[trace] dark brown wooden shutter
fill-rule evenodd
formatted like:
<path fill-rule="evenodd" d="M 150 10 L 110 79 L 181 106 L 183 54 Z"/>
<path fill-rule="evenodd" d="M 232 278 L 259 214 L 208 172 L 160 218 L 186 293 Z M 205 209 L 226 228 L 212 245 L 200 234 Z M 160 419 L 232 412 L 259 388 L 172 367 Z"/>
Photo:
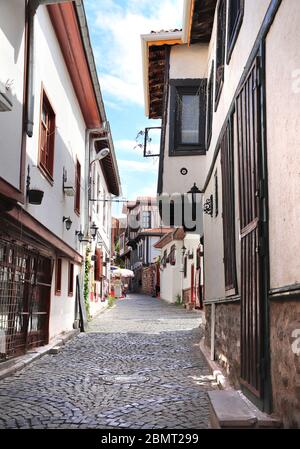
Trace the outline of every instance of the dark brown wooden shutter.
<path fill-rule="evenodd" d="M 233 123 L 230 119 L 221 143 L 221 155 L 222 177 L 222 191 L 223 213 L 223 228 L 224 252 L 225 287 L 227 292 L 232 290 L 232 294 L 237 294 L 236 261 L 235 228 L 235 212 L 234 189 L 234 159 L 233 136 Z"/>
<path fill-rule="evenodd" d="M 101 249 L 97 248 L 95 250 L 95 254 L 96 258 L 95 263 L 94 277 L 95 281 L 101 281 L 102 277 L 103 265 L 103 253 Z"/>

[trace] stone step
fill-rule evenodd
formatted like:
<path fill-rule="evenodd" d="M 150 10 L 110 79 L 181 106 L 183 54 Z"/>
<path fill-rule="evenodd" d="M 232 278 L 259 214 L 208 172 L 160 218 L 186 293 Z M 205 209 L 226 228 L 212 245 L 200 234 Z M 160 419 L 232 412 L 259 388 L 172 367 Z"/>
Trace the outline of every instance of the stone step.
<path fill-rule="evenodd" d="M 210 404 L 210 428 L 276 428 L 281 427 L 281 422 L 276 418 L 262 412 L 244 396 L 241 391 L 233 390 L 227 391 L 212 391 L 208 393 Z"/>

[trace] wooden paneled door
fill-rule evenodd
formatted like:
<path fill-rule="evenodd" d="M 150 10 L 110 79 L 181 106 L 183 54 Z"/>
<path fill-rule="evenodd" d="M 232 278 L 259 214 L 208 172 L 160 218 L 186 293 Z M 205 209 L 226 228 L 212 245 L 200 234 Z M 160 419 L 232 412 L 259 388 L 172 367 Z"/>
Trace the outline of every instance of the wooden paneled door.
<path fill-rule="evenodd" d="M 263 129 L 263 109 L 264 89 L 261 77 L 261 58 L 257 57 L 238 95 L 236 103 L 238 147 L 240 218 L 241 254 L 241 383 L 243 388 L 260 407 L 264 408 L 264 398 L 265 348 L 264 344 L 266 319 L 264 301 L 264 260 L 265 254 L 264 217 L 263 204 L 265 192 L 264 182 Z"/>

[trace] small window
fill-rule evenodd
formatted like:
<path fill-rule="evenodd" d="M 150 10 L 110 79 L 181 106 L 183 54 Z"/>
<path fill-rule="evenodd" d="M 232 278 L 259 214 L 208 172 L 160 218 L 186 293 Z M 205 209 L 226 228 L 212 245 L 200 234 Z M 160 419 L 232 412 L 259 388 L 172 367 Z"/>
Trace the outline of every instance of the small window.
<path fill-rule="evenodd" d="M 227 41 L 227 65 L 230 61 L 230 59 L 242 24 L 244 12 L 244 0 L 228 0 L 228 18 Z"/>
<path fill-rule="evenodd" d="M 74 288 L 74 264 L 70 262 L 69 264 L 69 268 L 68 285 L 68 294 L 69 296 L 73 296 Z"/>
<path fill-rule="evenodd" d="M 151 228 L 151 211 L 143 211 L 142 220 L 142 228 L 147 229 Z"/>
<path fill-rule="evenodd" d="M 76 213 L 80 214 L 80 210 L 81 186 L 81 166 L 78 160 L 77 160 L 76 164 L 75 189 L 75 206 L 74 208 Z"/>
<path fill-rule="evenodd" d="M 100 198 L 100 176 L 98 172 L 97 177 L 97 189 L 95 198 L 99 200 Z M 100 201 L 97 201 L 96 210 L 97 210 L 97 214 L 101 213 L 100 212 Z"/>
<path fill-rule="evenodd" d="M 170 125 L 170 156 L 174 156 L 200 154 L 205 154 L 205 140 L 206 118 L 206 95 L 207 79 L 199 79 L 195 80 L 170 80 L 171 90 Z"/>
<path fill-rule="evenodd" d="M 53 180 L 54 155 L 55 133 L 55 114 L 48 99 L 44 90 L 42 92 L 41 110 L 40 127 L 39 161 L 39 165 L 47 177 Z"/>
<path fill-rule="evenodd" d="M 58 296 L 62 295 L 61 294 L 61 289 L 62 271 L 62 260 L 61 258 L 57 258 L 56 261 L 55 281 L 55 294 Z"/>
<path fill-rule="evenodd" d="M 234 177 L 234 140 L 233 136 L 234 130 L 233 121 L 233 117 L 231 117 L 221 142 L 221 155 L 222 177 L 222 195 L 223 229 L 224 251 L 225 286 L 227 295 L 236 294 L 237 290 L 236 261 L 236 245 L 235 241 L 236 237 L 235 232 L 235 200 Z"/>
<path fill-rule="evenodd" d="M 106 193 L 107 192 L 103 191 L 103 228 L 105 228 L 106 224 L 106 220 L 107 208 L 106 201 L 107 203 Z"/>
<path fill-rule="evenodd" d="M 220 0 L 217 16 L 217 31 L 216 54 L 216 63 L 215 86 L 215 112 L 217 109 L 218 105 L 221 94 L 224 81 L 224 74 L 225 52 L 225 47 L 226 25 L 226 0 Z"/>
<path fill-rule="evenodd" d="M 207 119 L 206 140 L 206 149 L 208 150 L 210 145 L 212 134 L 213 115 L 214 103 L 213 93 L 214 67 L 214 63 L 213 61 L 211 68 L 211 70 L 208 84 L 207 99 Z"/>
<path fill-rule="evenodd" d="M 167 265 L 167 250 L 165 250 L 163 255 L 162 262 L 163 267 L 166 267 Z"/>
<path fill-rule="evenodd" d="M 174 245 L 172 245 L 169 256 L 170 263 L 171 265 L 175 265 L 176 263 L 176 246 Z"/>
<path fill-rule="evenodd" d="M 97 281 L 101 281 L 103 276 L 103 253 L 101 249 L 97 248 L 95 250 L 95 257 L 94 276 L 94 280 Z"/>
<path fill-rule="evenodd" d="M 217 169 L 214 176 L 215 186 L 215 217 L 219 216 L 218 215 L 219 209 L 219 203 L 218 186 L 218 176 Z"/>
<path fill-rule="evenodd" d="M 183 266 L 184 278 L 188 277 L 187 276 L 187 256 L 185 256 L 184 259 L 184 268 Z"/>

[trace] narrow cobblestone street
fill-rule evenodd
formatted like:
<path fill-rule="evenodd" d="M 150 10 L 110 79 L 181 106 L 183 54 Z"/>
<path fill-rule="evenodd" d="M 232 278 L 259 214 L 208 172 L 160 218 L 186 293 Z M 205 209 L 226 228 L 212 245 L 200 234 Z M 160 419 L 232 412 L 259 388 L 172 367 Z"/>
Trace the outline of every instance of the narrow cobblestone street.
<path fill-rule="evenodd" d="M 0 428 L 149 428 L 179 428 L 206 428 L 208 424 L 208 408 L 207 391 L 217 388 L 212 381 L 212 377 L 198 346 L 201 336 L 201 314 L 193 311 L 189 312 L 175 305 L 169 305 L 155 298 L 134 295 L 122 300 L 117 301 L 115 306 L 101 314 L 90 324 L 88 333 L 82 334 L 65 345 L 62 351 L 55 355 L 47 355 L 17 374 L 0 381 Z"/>

